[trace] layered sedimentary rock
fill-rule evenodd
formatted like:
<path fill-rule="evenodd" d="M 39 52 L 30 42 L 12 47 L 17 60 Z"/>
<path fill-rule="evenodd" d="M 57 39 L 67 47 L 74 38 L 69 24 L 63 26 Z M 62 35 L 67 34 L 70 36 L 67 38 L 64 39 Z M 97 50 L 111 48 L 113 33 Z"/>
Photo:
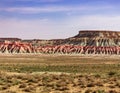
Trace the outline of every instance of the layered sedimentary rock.
<path fill-rule="evenodd" d="M 85 46 L 100 46 L 105 47 L 116 46 L 120 46 L 120 32 L 112 31 L 94 31 L 88 30 L 90 31 L 80 31 L 79 34 L 71 38 L 68 38 L 67 42 L 65 43 L 71 44 Z"/>
<path fill-rule="evenodd" d="M 41 53 L 52 54 L 56 53 L 63 54 L 115 54 L 119 55 L 120 53 L 120 32 L 112 31 L 98 31 L 91 30 L 87 31 L 80 31 L 78 35 L 65 39 L 61 39 L 45 40 L 41 40 L 37 39 L 33 40 L 23 40 L 19 39 L 15 40 L 16 39 L 8 40 L 7 38 L 7 41 L 2 39 L 0 45 L 0 52 L 3 53 Z"/>
<path fill-rule="evenodd" d="M 16 42 L 4 41 L 6 42 L 1 42 L 0 45 L 0 52 L 3 53 L 34 53 L 35 51 L 31 44 L 27 43 L 23 43 L 15 41 Z"/>
<path fill-rule="evenodd" d="M 65 54 L 115 54 L 119 55 L 120 53 L 120 47 L 104 47 L 90 46 L 86 46 L 72 45 L 60 45 L 56 46 L 46 46 L 37 48 L 38 53 L 43 53 L 52 54 L 56 53 Z"/>

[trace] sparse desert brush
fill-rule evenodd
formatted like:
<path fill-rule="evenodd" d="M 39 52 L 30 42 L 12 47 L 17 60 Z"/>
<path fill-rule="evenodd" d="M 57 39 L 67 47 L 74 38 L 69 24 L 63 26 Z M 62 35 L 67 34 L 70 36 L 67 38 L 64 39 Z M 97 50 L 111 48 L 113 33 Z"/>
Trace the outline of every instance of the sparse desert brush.
<path fill-rule="evenodd" d="M 97 90 L 97 93 L 106 93 L 105 90 Z"/>
<path fill-rule="evenodd" d="M 68 90 L 70 89 L 66 86 L 62 86 L 60 87 L 55 87 L 55 90 L 64 91 Z"/>
<path fill-rule="evenodd" d="M 113 76 L 117 74 L 117 72 L 113 71 L 112 71 L 108 72 L 109 77 L 110 76 Z"/>
<path fill-rule="evenodd" d="M 21 80 L 22 79 L 23 79 L 25 75 L 16 75 L 16 78 Z"/>
<path fill-rule="evenodd" d="M 1 90 L 5 90 L 9 88 L 6 84 L 5 86 L 3 86 L 2 85 Z"/>
<path fill-rule="evenodd" d="M 114 90 L 109 90 L 108 93 L 120 93 L 118 91 Z"/>
<path fill-rule="evenodd" d="M 37 84 L 38 88 L 39 87 L 44 85 L 43 82 L 39 81 Z"/>
<path fill-rule="evenodd" d="M 91 83 L 93 82 L 89 83 L 88 82 L 87 87 L 95 87 L 95 83 Z"/>
<path fill-rule="evenodd" d="M 86 58 L 78 56 L 79 57 L 73 56 L 75 57 L 69 56 L 61 56 L 58 58 L 57 56 L 51 57 L 53 56 L 37 56 L 36 55 L 35 60 L 32 61 L 24 59 L 20 60 L 15 60 L 8 57 L 11 63 L 7 60 L 6 59 L 2 61 L 0 59 L 0 93 L 10 93 L 10 91 L 14 93 L 14 90 L 10 90 L 16 88 L 15 92 L 18 93 L 16 90 L 17 90 L 24 93 L 51 93 L 71 93 L 71 91 L 74 93 L 86 93 L 84 92 L 93 93 L 106 93 L 115 93 L 113 92 L 119 93 L 120 89 L 120 71 L 119 73 L 120 65 L 116 65 L 112 64 L 111 65 L 107 64 L 102 64 L 106 62 L 112 61 L 115 62 L 117 61 L 114 59 L 104 59 L 103 63 L 103 59 L 97 59 L 96 57 L 92 58 Z M 33 58 L 28 56 L 29 59 Z M 48 72 L 46 73 L 40 73 L 42 72 Z M 119 62 L 118 58 L 117 62 Z M 102 90 L 107 89 L 104 91 Z M 19 73 L 17 72 L 20 71 Z M 34 73 L 29 73 L 32 72 Z M 115 91 L 110 91 L 113 90 Z"/>
<path fill-rule="evenodd" d="M 26 88 L 27 86 L 27 84 L 25 83 L 23 83 L 19 85 L 19 88 Z"/>
<path fill-rule="evenodd" d="M 57 81 L 57 86 L 62 86 L 60 87 L 64 86 L 67 86 L 67 83 L 65 81 L 61 80 L 58 82 Z"/>
<path fill-rule="evenodd" d="M 8 90 L 5 92 L 3 93 L 18 93 L 16 91 Z"/>
<path fill-rule="evenodd" d="M 38 81 L 33 77 L 29 78 L 28 79 L 26 82 L 31 83 L 29 82 L 33 83 L 37 83 Z"/>
<path fill-rule="evenodd" d="M 18 78 L 25 81 L 26 79 L 26 81 L 31 78 L 31 76 L 27 74 L 25 75 L 18 76 L 20 77 Z"/>
<path fill-rule="evenodd" d="M 18 80 L 13 80 L 12 83 L 13 86 L 16 85 L 20 84 L 21 82 Z"/>
<path fill-rule="evenodd" d="M 0 79 L 0 85 L 4 85 L 5 83 L 3 79 Z"/>
<path fill-rule="evenodd" d="M 120 82 L 118 80 L 115 85 L 116 86 L 119 88 L 120 88 Z"/>
<path fill-rule="evenodd" d="M 32 92 L 32 91 L 31 87 L 26 87 L 26 88 L 22 90 L 25 92 Z"/>
<path fill-rule="evenodd" d="M 99 87 L 102 87 L 104 83 L 101 81 L 97 82 L 95 82 L 95 85 Z"/>
<path fill-rule="evenodd" d="M 100 78 L 102 76 L 100 74 L 96 74 L 94 75 L 96 78 Z"/>
<path fill-rule="evenodd" d="M 92 93 L 92 90 L 90 89 L 86 89 L 84 93 Z"/>

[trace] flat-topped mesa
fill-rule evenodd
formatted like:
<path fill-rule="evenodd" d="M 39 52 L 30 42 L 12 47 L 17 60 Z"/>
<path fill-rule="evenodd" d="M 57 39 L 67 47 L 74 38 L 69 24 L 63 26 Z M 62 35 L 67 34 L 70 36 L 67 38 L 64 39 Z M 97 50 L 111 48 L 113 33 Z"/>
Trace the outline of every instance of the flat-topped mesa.
<path fill-rule="evenodd" d="M 102 30 L 104 31 L 100 30 L 96 31 L 98 30 L 85 30 L 83 31 L 79 31 L 79 34 L 75 36 L 68 39 L 69 40 L 69 44 L 77 45 L 86 46 L 120 46 L 120 32 L 118 31 L 108 31 Z"/>
<path fill-rule="evenodd" d="M 15 41 L 21 41 L 21 39 L 19 38 L 0 38 L 0 42 L 10 41 L 14 42 Z"/>
<path fill-rule="evenodd" d="M 79 38 L 84 37 L 89 38 L 120 38 L 120 32 L 118 31 L 114 31 L 100 30 L 83 30 L 78 32 L 80 33 L 74 37 Z"/>

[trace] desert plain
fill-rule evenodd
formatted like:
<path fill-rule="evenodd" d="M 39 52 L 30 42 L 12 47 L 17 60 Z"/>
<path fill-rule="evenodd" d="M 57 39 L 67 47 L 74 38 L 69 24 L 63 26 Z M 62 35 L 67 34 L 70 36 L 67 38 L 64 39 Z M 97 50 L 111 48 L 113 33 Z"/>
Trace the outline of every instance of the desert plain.
<path fill-rule="evenodd" d="M 70 55 L 64 54 L 65 55 L 57 54 L 0 54 L 0 93 L 120 93 L 120 56 L 118 55 L 86 55 L 74 54 Z"/>

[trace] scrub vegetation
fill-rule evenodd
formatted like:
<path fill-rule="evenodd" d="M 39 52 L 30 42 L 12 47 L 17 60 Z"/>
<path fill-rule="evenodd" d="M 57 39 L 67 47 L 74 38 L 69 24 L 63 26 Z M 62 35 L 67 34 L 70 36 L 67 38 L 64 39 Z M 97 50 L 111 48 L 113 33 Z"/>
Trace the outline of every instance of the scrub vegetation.
<path fill-rule="evenodd" d="M 15 54 L 13 55 L 1 55 L 0 58 L 0 93 L 119 93 L 120 91 L 120 65 L 119 56 L 109 56 L 111 55 L 105 56 L 96 56 L 86 55 L 88 56 L 80 55 L 53 55 L 29 54 Z"/>

